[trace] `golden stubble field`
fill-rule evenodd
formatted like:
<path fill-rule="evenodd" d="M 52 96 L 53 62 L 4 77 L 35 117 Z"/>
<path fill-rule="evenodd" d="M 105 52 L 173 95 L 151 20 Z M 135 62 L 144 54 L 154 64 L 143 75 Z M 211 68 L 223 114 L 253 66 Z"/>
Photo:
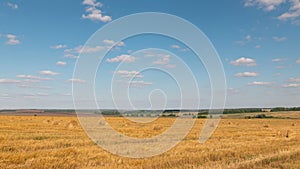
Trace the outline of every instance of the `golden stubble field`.
<path fill-rule="evenodd" d="M 117 156 L 109 153 L 100 148 L 88 138 L 78 122 L 77 117 L 33 116 L 0 116 L 0 168 L 108 168 L 294 168 L 300 168 L 300 119 L 222 119 L 218 127 L 213 135 L 206 143 L 202 144 L 198 143 L 198 138 L 205 119 L 198 119 L 195 126 L 184 140 L 171 150 L 161 155 L 143 159 L 133 159 Z M 106 121 L 110 124 L 117 130 L 129 136 L 144 138 L 153 136 L 162 132 L 175 121 L 171 118 L 161 118 L 147 125 L 134 123 L 119 117 L 109 117 Z"/>

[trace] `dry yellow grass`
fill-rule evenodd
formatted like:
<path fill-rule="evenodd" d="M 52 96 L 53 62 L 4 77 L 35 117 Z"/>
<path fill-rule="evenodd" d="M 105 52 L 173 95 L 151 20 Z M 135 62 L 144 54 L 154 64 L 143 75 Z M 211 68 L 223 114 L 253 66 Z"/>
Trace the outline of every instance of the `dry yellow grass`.
<path fill-rule="evenodd" d="M 205 119 L 198 119 L 195 126 L 184 140 L 174 148 L 167 152 L 158 156 L 144 159 L 132 159 L 120 157 L 109 153 L 103 150 L 93 143 L 87 136 L 79 124 L 76 117 L 28 116 L 0 116 L 0 168 L 300 168 L 300 120 L 294 119 L 222 119 L 217 129 L 211 138 L 204 144 L 198 143 L 198 138 Z M 136 124 L 121 118 L 108 118 L 107 121 L 117 130 L 131 136 L 140 137 L 148 137 L 162 132 L 175 121 L 173 119 L 163 118 L 155 121 L 148 125 Z M 285 136 L 288 131 L 288 137 Z"/>

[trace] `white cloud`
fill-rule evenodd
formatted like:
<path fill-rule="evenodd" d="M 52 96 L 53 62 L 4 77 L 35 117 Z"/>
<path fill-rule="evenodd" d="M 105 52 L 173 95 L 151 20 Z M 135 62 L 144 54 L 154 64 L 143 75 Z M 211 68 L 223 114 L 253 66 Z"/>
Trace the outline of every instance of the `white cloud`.
<path fill-rule="evenodd" d="M 7 5 L 8 6 L 13 9 L 18 9 L 18 5 L 13 3 L 8 2 Z"/>
<path fill-rule="evenodd" d="M 228 90 L 228 93 L 234 94 L 237 94 L 241 92 L 237 89 L 233 88 L 228 88 L 227 92 Z"/>
<path fill-rule="evenodd" d="M 52 87 L 46 86 L 37 86 L 29 83 L 23 84 L 25 83 L 21 84 L 18 84 L 17 87 L 22 88 L 27 88 L 42 89 L 52 89 Z"/>
<path fill-rule="evenodd" d="M 271 60 L 273 61 L 271 62 L 281 62 L 287 59 L 280 58 L 276 58 Z"/>
<path fill-rule="evenodd" d="M 64 57 L 68 58 L 72 58 L 75 59 L 79 58 L 79 56 L 75 54 L 69 53 L 64 53 Z"/>
<path fill-rule="evenodd" d="M 72 96 L 72 94 L 70 93 L 63 93 L 62 96 Z"/>
<path fill-rule="evenodd" d="M 252 39 L 251 36 L 252 35 L 248 35 L 244 38 L 248 41 L 250 41 Z"/>
<path fill-rule="evenodd" d="M 286 84 L 281 87 L 288 88 L 293 88 L 300 87 L 300 84 L 290 83 L 292 84 Z"/>
<path fill-rule="evenodd" d="M 103 43 L 107 44 L 108 45 L 112 45 L 116 42 L 115 41 L 107 39 L 105 39 L 104 41 L 103 39 Z"/>
<path fill-rule="evenodd" d="M 49 94 L 47 93 L 43 93 L 39 92 L 35 95 L 40 96 L 49 96 Z"/>
<path fill-rule="evenodd" d="M 248 83 L 248 85 L 255 86 L 268 86 L 272 84 L 271 82 L 263 82 L 253 81 L 255 82 Z"/>
<path fill-rule="evenodd" d="M 40 71 L 39 74 L 46 75 L 55 76 L 53 75 L 57 75 L 60 74 L 49 70 L 42 70 L 44 71 Z"/>
<path fill-rule="evenodd" d="M 152 82 L 138 81 L 131 81 L 127 83 L 132 87 L 141 87 L 148 86 L 154 84 Z"/>
<path fill-rule="evenodd" d="M 273 39 L 274 41 L 278 42 L 282 42 L 288 39 L 285 37 L 278 37 L 274 36 Z"/>
<path fill-rule="evenodd" d="M 103 46 L 96 46 L 94 47 L 84 46 L 82 47 L 77 49 L 78 51 L 78 53 L 95 53 L 105 49 L 105 47 Z"/>
<path fill-rule="evenodd" d="M 182 52 L 190 51 L 190 49 L 188 48 L 182 48 L 181 46 L 177 45 L 171 45 L 170 47 L 174 49 L 177 49 L 181 51 Z"/>
<path fill-rule="evenodd" d="M 258 73 L 254 72 L 244 72 L 242 73 L 238 73 L 234 75 L 237 77 L 255 77 L 259 75 Z"/>
<path fill-rule="evenodd" d="M 12 84 L 19 83 L 22 81 L 11 79 L 0 79 L 0 83 L 8 84 Z"/>
<path fill-rule="evenodd" d="M 244 45 L 252 41 L 259 41 L 263 39 L 260 37 L 253 37 L 250 35 L 246 35 L 243 40 L 238 41 L 234 42 L 240 45 Z M 255 47 L 259 48 L 262 46 L 258 45 Z"/>
<path fill-rule="evenodd" d="M 15 77 L 20 78 L 27 79 L 40 80 L 44 80 L 48 81 L 49 80 L 54 80 L 51 78 L 45 78 L 37 76 L 29 75 L 18 75 Z"/>
<path fill-rule="evenodd" d="M 270 11 L 274 10 L 278 7 L 288 1 L 286 0 L 246 0 L 244 4 L 244 6 L 248 7 L 251 6 L 256 6 L 256 7 L 264 9 L 266 11 Z M 289 0 L 289 9 L 276 18 L 280 19 L 278 20 L 293 20 L 299 17 L 300 15 L 300 0 Z"/>
<path fill-rule="evenodd" d="M 107 49 L 107 47 L 105 46 L 96 46 L 92 47 L 88 46 L 83 46 L 81 45 L 74 48 L 66 49 L 64 51 L 64 56 L 67 57 L 74 58 L 78 58 L 78 55 L 81 53 L 85 54 L 86 53 L 95 53 L 100 51 L 103 50 Z"/>
<path fill-rule="evenodd" d="M 248 7 L 251 6 L 255 6 L 259 8 L 263 8 L 266 11 L 271 11 L 275 9 L 280 5 L 286 2 L 286 0 L 246 0 L 244 4 L 244 6 Z"/>
<path fill-rule="evenodd" d="M 116 57 L 112 58 L 110 58 L 106 59 L 106 61 L 111 63 L 118 62 L 123 62 L 130 63 L 136 61 L 137 58 L 134 57 L 129 55 L 123 54 L 125 55 L 120 55 Z"/>
<path fill-rule="evenodd" d="M 82 46 L 78 46 L 74 48 L 65 49 L 64 52 L 64 57 L 73 58 L 78 58 L 78 53 L 79 55 L 78 49 L 81 48 L 82 48 Z"/>
<path fill-rule="evenodd" d="M 177 66 L 174 64 L 167 64 L 166 67 L 169 68 L 175 68 Z"/>
<path fill-rule="evenodd" d="M 292 82 L 300 82 L 300 78 L 289 78 L 289 80 L 287 81 Z"/>
<path fill-rule="evenodd" d="M 107 45 L 111 45 L 110 46 L 115 44 L 116 42 L 112 40 L 106 39 L 107 40 L 103 40 L 103 43 Z M 125 43 L 122 41 L 121 41 L 117 44 L 115 45 L 120 47 L 122 46 L 125 46 Z"/>
<path fill-rule="evenodd" d="M 81 79 L 71 78 L 73 79 L 69 79 L 68 81 L 74 83 L 85 83 L 86 81 Z"/>
<path fill-rule="evenodd" d="M 290 0 L 291 6 L 288 11 L 279 16 L 278 19 L 283 20 L 294 19 L 300 16 L 300 0 Z"/>
<path fill-rule="evenodd" d="M 15 45 L 20 44 L 20 40 L 18 40 L 16 35 L 11 34 L 7 34 L 6 36 L 8 40 L 6 43 L 6 44 L 11 45 Z"/>
<path fill-rule="evenodd" d="M 67 45 L 64 45 L 60 44 L 58 45 L 52 46 L 49 48 L 56 49 L 62 49 L 67 47 Z"/>
<path fill-rule="evenodd" d="M 157 58 L 159 59 L 151 63 L 155 64 L 160 65 L 165 65 L 169 64 L 170 60 L 170 55 L 158 55 L 159 58 Z"/>
<path fill-rule="evenodd" d="M 296 63 L 299 64 L 300 64 L 300 57 L 297 61 L 296 59 Z"/>
<path fill-rule="evenodd" d="M 8 99 L 13 97 L 8 94 L 4 93 L 2 94 L 0 94 L 0 99 Z"/>
<path fill-rule="evenodd" d="M 123 70 L 119 70 L 114 73 L 122 76 L 120 77 L 129 78 L 133 78 L 133 77 L 137 78 L 141 78 L 144 76 L 139 73 L 141 72 L 135 71 L 131 71 Z"/>
<path fill-rule="evenodd" d="M 167 68 L 174 68 L 177 66 L 174 64 L 170 64 L 171 58 L 172 57 L 168 54 L 158 54 L 153 56 L 157 56 L 155 57 L 159 58 L 151 63 L 157 65 L 162 65 L 166 67 Z"/>
<path fill-rule="evenodd" d="M 111 16 L 103 15 L 103 12 L 99 9 L 97 8 L 102 7 L 102 5 L 101 3 L 96 1 L 97 0 L 84 0 L 83 3 L 83 4 L 87 6 L 86 9 L 86 13 L 88 14 L 82 14 L 82 18 L 85 19 L 89 19 L 93 21 L 95 21 L 108 22 L 112 20 Z"/>
<path fill-rule="evenodd" d="M 85 5 L 94 6 L 100 7 L 103 5 L 101 3 L 96 1 L 97 0 L 85 0 L 81 3 Z"/>
<path fill-rule="evenodd" d="M 57 63 L 56 61 L 56 65 L 60 66 L 64 66 L 68 63 L 62 61 L 58 61 Z"/>
<path fill-rule="evenodd" d="M 254 60 L 250 58 L 248 58 L 242 57 L 238 59 L 230 62 L 232 65 L 239 66 L 255 66 L 257 65 L 255 60 Z"/>
<path fill-rule="evenodd" d="M 255 48 L 258 49 L 262 47 L 261 45 L 256 45 Z"/>
<path fill-rule="evenodd" d="M 171 45 L 171 48 L 178 49 L 182 48 L 178 45 Z"/>

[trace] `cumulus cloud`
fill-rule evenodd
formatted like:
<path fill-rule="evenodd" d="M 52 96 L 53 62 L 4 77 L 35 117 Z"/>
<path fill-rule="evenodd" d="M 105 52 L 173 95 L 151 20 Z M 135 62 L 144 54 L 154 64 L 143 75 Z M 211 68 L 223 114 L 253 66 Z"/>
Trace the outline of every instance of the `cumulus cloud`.
<path fill-rule="evenodd" d="M 263 82 L 253 81 L 255 82 L 248 83 L 248 85 L 253 86 L 268 86 L 272 84 L 271 82 Z"/>
<path fill-rule="evenodd" d="M 289 80 L 287 81 L 292 82 L 300 82 L 300 78 L 289 78 Z"/>
<path fill-rule="evenodd" d="M 294 19 L 300 16 L 300 1 L 298 0 L 290 0 L 291 4 L 291 5 L 288 11 L 279 16 L 278 19 L 283 20 Z"/>
<path fill-rule="evenodd" d="M 103 43 L 110 46 L 115 44 L 116 42 L 112 40 L 106 39 L 104 41 L 103 39 Z M 115 45 L 120 47 L 122 46 L 125 46 L 125 43 L 122 41 L 121 41 Z"/>
<path fill-rule="evenodd" d="M 177 66 L 174 64 L 168 64 L 167 63 L 166 68 L 175 68 Z"/>
<path fill-rule="evenodd" d="M 246 0 L 244 4 L 244 6 L 248 7 L 251 6 L 256 6 L 256 7 L 264 9 L 266 11 L 271 11 L 275 9 L 280 5 L 286 2 L 286 0 Z"/>
<path fill-rule="evenodd" d="M 8 40 L 7 40 L 6 44 L 11 45 L 15 45 L 20 44 L 20 40 L 18 40 L 17 36 L 12 34 L 9 34 L 5 35 Z"/>
<path fill-rule="evenodd" d="M 123 70 L 119 70 L 114 73 L 121 76 L 121 77 L 128 78 L 133 78 L 133 77 L 137 78 L 141 78 L 144 76 L 139 73 L 141 72 L 135 71 L 131 71 Z"/>
<path fill-rule="evenodd" d="M 246 35 L 244 39 L 239 41 L 236 41 L 237 44 L 244 45 L 248 42 L 252 40 L 252 39 L 251 35 Z"/>
<path fill-rule="evenodd" d="M 44 75 L 54 76 L 59 74 L 59 73 L 48 70 L 42 70 L 44 71 L 40 71 L 39 74 Z"/>
<path fill-rule="evenodd" d="M 58 61 L 57 63 L 56 61 L 56 65 L 60 66 L 64 66 L 68 63 L 62 61 Z"/>
<path fill-rule="evenodd" d="M 67 47 L 67 45 L 64 45 L 60 44 L 58 45 L 52 46 L 49 48 L 56 49 L 62 49 Z"/>
<path fill-rule="evenodd" d="M 159 58 L 151 63 L 157 65 L 162 65 L 166 67 L 167 68 L 174 68 L 177 66 L 174 64 L 170 64 L 171 58 L 172 57 L 168 54 L 157 54 L 152 56 L 157 56 L 155 57 Z"/>
<path fill-rule="evenodd" d="M 178 49 L 182 48 L 178 45 L 171 45 L 171 48 Z"/>
<path fill-rule="evenodd" d="M 255 66 L 257 65 L 255 60 L 254 60 L 250 58 L 248 58 L 242 57 L 238 59 L 230 62 L 232 65 L 237 66 Z"/>
<path fill-rule="evenodd" d="M 254 6 L 260 9 L 263 9 L 268 12 L 271 11 L 275 10 L 277 8 L 281 5 L 287 2 L 289 2 L 289 9 L 277 17 L 280 20 L 291 20 L 293 21 L 300 16 L 300 1 L 298 0 L 288 0 L 290 1 L 284 0 L 246 0 L 244 4 L 244 6 L 248 7 L 250 6 Z"/>
<path fill-rule="evenodd" d="M 279 37 L 273 36 L 275 37 L 272 37 L 274 41 L 278 42 L 282 42 L 288 39 L 285 37 Z"/>
<path fill-rule="evenodd" d="M 95 47 L 87 46 L 83 46 L 81 45 L 74 48 L 66 49 L 64 51 L 64 56 L 67 57 L 72 58 L 76 58 L 80 57 L 78 55 L 82 53 L 82 54 L 91 53 L 95 53 L 105 49 L 107 49 L 107 47 L 105 46 L 93 46 Z"/>
<path fill-rule="evenodd" d="M 252 39 L 251 35 L 248 35 L 244 38 L 248 41 L 250 41 Z"/>
<path fill-rule="evenodd" d="M 17 87 L 22 88 L 27 88 L 42 89 L 52 89 L 52 87 L 48 86 L 38 86 L 31 83 L 20 83 L 22 84 L 18 84 Z"/>
<path fill-rule="evenodd" d="M 18 9 L 18 5 L 13 3 L 8 2 L 7 5 L 8 6 L 12 9 Z"/>
<path fill-rule="evenodd" d="M 300 57 L 297 61 L 296 59 L 296 63 L 299 64 L 300 64 Z"/>
<path fill-rule="evenodd" d="M 112 45 L 116 43 L 115 41 L 106 39 L 108 40 L 103 40 L 104 45 L 90 46 L 86 46 L 80 45 L 73 48 L 65 49 L 64 52 L 64 57 L 71 58 L 79 58 L 79 54 L 95 53 L 101 51 L 109 49 Z M 122 41 L 121 41 L 117 43 L 116 46 L 117 47 L 125 46 L 125 43 Z"/>
<path fill-rule="evenodd" d="M 256 45 L 255 48 L 258 49 L 262 47 L 261 45 Z"/>
<path fill-rule="evenodd" d="M 244 72 L 242 73 L 238 73 L 234 75 L 237 77 L 255 77 L 259 75 L 258 73 L 254 72 Z"/>
<path fill-rule="evenodd" d="M 154 61 L 153 64 L 161 65 L 165 65 L 169 64 L 170 60 L 170 55 L 159 55 L 159 56 L 158 60 Z"/>
<path fill-rule="evenodd" d="M 100 7 L 103 5 L 101 3 L 96 1 L 97 0 L 84 0 L 82 3 L 82 4 L 96 7 Z"/>
<path fill-rule="evenodd" d="M 137 58 L 129 55 L 123 54 L 125 55 L 120 55 L 116 57 L 112 58 L 110 58 L 106 59 L 106 62 L 114 63 L 115 62 L 122 62 L 129 63 L 133 62 L 137 60 Z"/>
<path fill-rule="evenodd" d="M 46 78 L 37 76 L 29 75 L 18 75 L 15 77 L 20 78 L 27 79 L 31 79 L 36 80 L 43 81 L 54 80 L 51 78 Z"/>
<path fill-rule="evenodd" d="M 154 84 L 152 82 L 138 81 L 129 81 L 128 84 L 132 87 L 141 87 L 148 86 Z"/>
<path fill-rule="evenodd" d="M 174 49 L 178 49 L 180 51 L 185 52 L 190 50 L 188 48 L 184 48 L 178 45 L 171 45 L 170 47 Z"/>
<path fill-rule="evenodd" d="M 2 83 L 7 84 L 11 84 L 20 83 L 21 81 L 20 80 L 8 79 L 0 79 L 0 85 Z"/>
<path fill-rule="evenodd" d="M 85 83 L 86 81 L 81 79 L 73 78 L 72 78 L 68 80 L 69 82 L 76 83 Z"/>
<path fill-rule="evenodd" d="M 292 84 L 285 84 L 281 87 L 288 88 L 293 88 L 300 87 L 300 84 L 290 83 Z"/>
<path fill-rule="evenodd" d="M 94 21 L 108 22 L 112 20 L 112 18 L 111 17 L 107 15 L 103 15 L 103 12 L 99 9 L 97 8 L 102 7 L 102 5 L 101 3 L 96 1 L 97 0 L 84 0 L 83 3 L 83 4 L 87 6 L 85 12 L 86 10 L 86 14 L 82 14 L 82 18 L 84 19 L 88 19 Z"/>
<path fill-rule="evenodd" d="M 271 60 L 273 61 L 271 62 L 281 62 L 287 59 L 280 58 L 276 58 Z"/>

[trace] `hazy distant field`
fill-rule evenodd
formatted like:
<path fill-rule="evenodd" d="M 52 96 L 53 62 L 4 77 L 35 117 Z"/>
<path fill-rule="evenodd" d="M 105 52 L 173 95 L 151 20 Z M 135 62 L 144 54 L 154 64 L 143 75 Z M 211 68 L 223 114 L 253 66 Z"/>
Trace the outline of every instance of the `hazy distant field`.
<path fill-rule="evenodd" d="M 6 116 L 2 115 L 0 118 L 0 168 L 300 168 L 300 119 L 222 119 L 216 131 L 210 139 L 204 144 L 198 144 L 199 133 L 206 119 L 198 119 L 194 128 L 185 139 L 181 143 L 171 150 L 161 155 L 150 158 L 142 159 L 132 159 L 119 157 L 111 154 L 103 150 L 96 145 L 88 138 L 79 124 L 76 117 L 40 116 Z M 170 118 L 162 118 L 148 125 L 139 125 L 117 117 L 111 117 L 106 120 L 117 130 L 131 136 L 140 137 L 149 137 L 162 132 L 173 123 L 174 119 Z"/>

